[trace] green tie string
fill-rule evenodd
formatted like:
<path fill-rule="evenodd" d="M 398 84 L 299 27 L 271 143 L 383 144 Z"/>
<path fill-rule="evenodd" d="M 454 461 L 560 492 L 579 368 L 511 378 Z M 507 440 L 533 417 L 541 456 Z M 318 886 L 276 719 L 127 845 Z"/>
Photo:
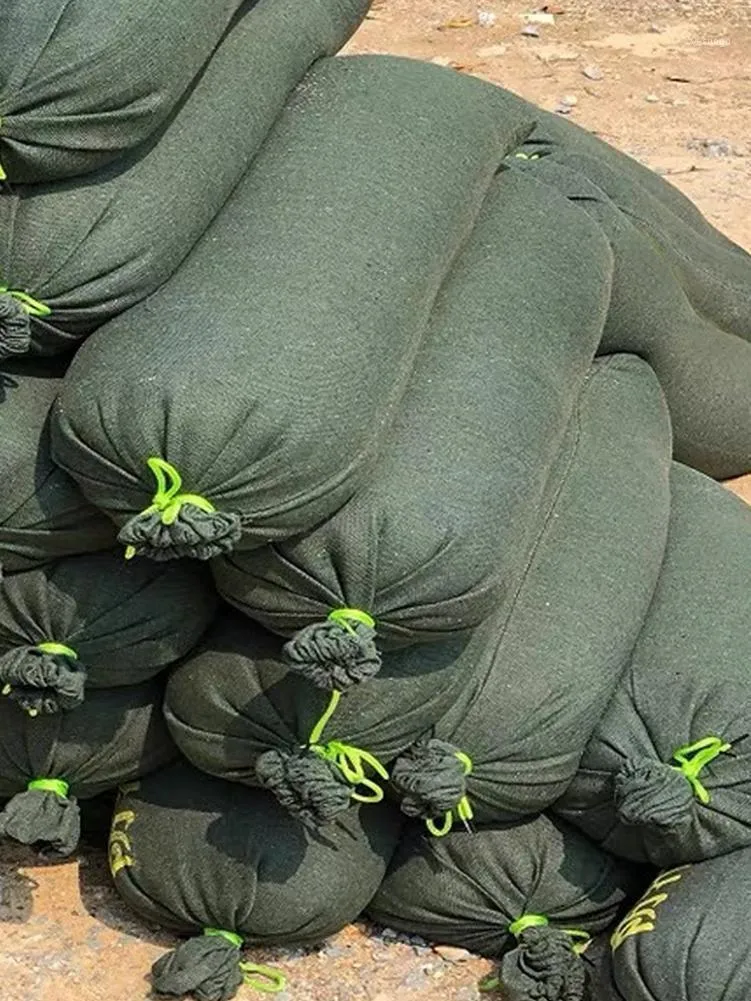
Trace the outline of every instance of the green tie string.
<path fill-rule="evenodd" d="M 242 961 L 239 966 L 244 976 L 244 983 L 258 991 L 266 993 L 278 993 L 284 991 L 287 985 L 287 979 L 283 973 L 270 967 Z"/>
<path fill-rule="evenodd" d="M 245 983 L 258 991 L 268 993 L 278 993 L 284 990 L 287 985 L 286 977 L 279 971 L 269 967 L 248 962 L 240 962 L 239 967 L 243 974 Z M 222 929 L 208 927 L 203 929 L 203 934 L 206 936 L 223 938 L 239 950 L 244 946 L 244 940 L 239 934 Z"/>
<path fill-rule="evenodd" d="M 69 784 L 63 780 L 51 778 L 38 778 L 28 783 L 27 790 L 39 790 L 47 792 L 52 792 L 62 799 L 67 799 L 69 788 Z"/>
<path fill-rule="evenodd" d="M 328 616 L 329 620 L 334 622 L 339 625 L 352 634 L 357 634 L 350 622 L 357 622 L 373 629 L 376 623 L 372 616 L 362 610 L 354 608 L 339 608 L 331 611 Z"/>
<path fill-rule="evenodd" d="M 78 656 L 75 650 L 64 644 L 51 641 L 37 644 L 36 649 L 40 652 L 52 655 L 64 656 L 74 660 L 78 660 Z"/>
<path fill-rule="evenodd" d="M 710 801 L 710 794 L 699 779 L 699 775 L 703 768 L 710 763 L 721 754 L 731 750 L 732 745 L 715 736 L 710 736 L 691 744 L 680 747 L 673 753 L 673 760 L 677 761 L 679 765 L 671 766 L 684 775 L 690 784 L 697 799 L 706 806 Z"/>
<path fill-rule="evenodd" d="M 456 814 L 456 818 L 462 822 L 467 830 L 471 830 L 469 825 L 474 816 L 473 810 L 468 796 L 464 795 L 454 809 L 446 811 L 443 822 L 439 828 L 432 819 L 426 820 L 426 826 L 430 834 L 436 837 L 446 836 L 452 829 L 455 820 L 454 811 Z M 471 774 L 473 767 L 473 763 L 470 757 L 461 751 L 456 751 L 455 755 L 462 765 L 465 777 Z"/>
<path fill-rule="evenodd" d="M 365 771 L 365 765 L 369 765 L 381 779 L 388 780 L 389 776 L 385 768 L 375 756 L 364 750 L 340 741 L 330 741 L 325 744 L 320 743 L 324 730 L 334 713 L 341 699 L 342 693 L 338 690 L 333 690 L 328 706 L 311 732 L 308 744 L 309 749 L 325 760 L 333 762 L 348 782 L 355 787 L 362 786 L 371 791 L 369 795 L 354 791 L 351 796 L 356 801 L 366 803 L 376 803 L 382 801 L 384 797 L 383 790 L 379 784 L 368 777 Z"/>
<path fill-rule="evenodd" d="M 190 504 L 207 513 L 213 513 L 216 509 L 212 503 L 200 495 L 180 492 L 182 485 L 182 479 L 177 469 L 167 461 L 158 457 L 150 457 L 146 462 L 156 481 L 157 489 L 153 496 L 151 505 L 141 512 L 142 517 L 158 513 L 164 525 L 172 525 L 176 520 L 184 504 Z M 136 548 L 130 544 L 125 551 L 125 559 L 132 559 L 136 554 Z"/>
<path fill-rule="evenodd" d="M 37 317 L 45 317 L 50 315 L 52 311 L 47 305 L 21 290 L 10 289 L 6 286 L 0 286 L 0 294 L 6 294 L 12 297 L 18 302 L 27 314 Z M 0 166 L 0 181 L 7 179 Z"/>

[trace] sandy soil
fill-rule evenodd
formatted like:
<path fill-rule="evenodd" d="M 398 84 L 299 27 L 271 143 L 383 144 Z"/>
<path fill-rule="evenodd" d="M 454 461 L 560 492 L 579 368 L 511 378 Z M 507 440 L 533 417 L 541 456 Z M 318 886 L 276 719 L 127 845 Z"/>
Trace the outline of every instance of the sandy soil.
<path fill-rule="evenodd" d="M 552 110 L 566 98 L 570 116 L 665 175 L 700 205 L 707 216 L 734 239 L 751 250 L 751 149 L 748 126 L 751 103 L 751 7 L 740 0 L 571 0 L 549 5 L 555 23 L 539 25 L 539 37 L 521 34 L 524 13 L 537 9 L 518 2 L 447 0 L 381 0 L 348 49 L 357 52 L 387 52 L 432 60 L 497 82 Z M 150 995 L 147 977 L 150 964 L 171 942 L 170 937 L 136 922 L 112 892 L 101 851 L 87 846 L 72 862 L 49 865 L 32 853 L 4 846 L 0 854 L 1 992 L 3 1001 L 137 1001 Z M 284 1001 L 478 1001 L 477 981 L 491 968 L 485 961 L 449 953 L 444 957 L 424 945 L 371 934 L 360 926 L 346 930 L 320 951 L 262 956 L 280 963 L 291 979 Z M 732 485 L 751 502 L 751 476 Z"/>

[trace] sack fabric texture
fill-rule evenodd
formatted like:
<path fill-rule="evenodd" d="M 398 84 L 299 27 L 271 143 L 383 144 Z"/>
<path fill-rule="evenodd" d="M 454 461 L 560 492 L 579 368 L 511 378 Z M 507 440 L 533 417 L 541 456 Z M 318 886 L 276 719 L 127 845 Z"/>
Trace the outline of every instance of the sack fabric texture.
<path fill-rule="evenodd" d="M 0 815 L 0 836 L 28 844 L 38 844 L 58 854 L 70 855 L 78 845 L 81 826 L 78 800 L 91 798 L 169 764 L 177 753 L 168 733 L 161 711 L 163 688 L 161 681 L 155 680 L 140 685 L 92 692 L 78 711 L 33 719 L 21 713 L 7 700 L 0 700 L 0 797 L 10 797 Z"/>
<path fill-rule="evenodd" d="M 61 384 L 62 367 L 46 363 L 5 361 L 0 369 L 0 542 L 0 568 L 5 574 L 32 568 L 59 558 L 113 547 L 117 544 L 113 523 L 87 502 L 73 480 L 53 462 L 51 456 L 49 412 Z"/>
<path fill-rule="evenodd" d="M 207 776 L 181 763 L 123 790 L 114 815 L 110 843 L 110 865 L 116 888 L 128 904 L 144 918 L 182 933 L 199 934 L 157 961 L 152 972 L 155 993 L 181 996 L 192 991 L 200 1001 L 219 1001 L 233 997 L 244 978 L 240 965 L 242 944 L 314 944 L 339 930 L 362 911 L 378 889 L 397 844 L 401 828 L 398 810 L 386 804 L 350 812 L 328 830 L 325 837 L 313 837 L 265 791 L 247 789 Z"/>
<path fill-rule="evenodd" d="M 586 214 L 544 185 L 504 169 L 495 179 L 473 230 L 442 287 L 402 405 L 371 478 L 338 512 L 304 536 L 216 560 L 213 571 L 223 596 L 272 630 L 294 638 L 286 647 L 291 667 L 327 688 L 352 664 L 359 675 L 378 666 L 380 648 L 437 639 L 477 625 L 508 596 L 509 587 L 529 548 L 543 493 L 573 410 L 598 345 L 610 295 L 611 257 L 607 242 Z M 366 613 L 365 622 L 346 618 L 346 608 Z"/>
<path fill-rule="evenodd" d="M 560 455 L 561 472 L 517 589 L 490 628 L 482 627 L 486 642 L 482 670 L 475 669 L 455 703 L 391 768 L 391 778 L 405 812 L 441 826 L 455 821 L 470 809 L 478 823 L 510 819 L 544 809 L 564 792 L 576 773 L 584 748 L 614 692 L 640 630 L 654 591 L 664 552 L 669 516 L 670 427 L 662 393 L 651 369 L 634 356 L 612 356 L 596 363 L 577 404 L 568 448 Z"/>
<path fill-rule="evenodd" d="M 427 838 L 418 826 L 406 830 L 384 881 L 367 911 L 372 918 L 390 927 L 501 959 L 499 972 L 500 990 L 507 1001 L 584 1001 L 591 976 L 585 947 L 591 935 L 608 927 L 640 881 L 639 871 L 607 854 L 563 822 L 541 815 L 521 823 L 455 831 L 440 839 Z"/>
<path fill-rule="evenodd" d="M 232 0 L 132 0 L 116 7 L 104 0 L 53 0 L 31 5 L 19 0 L 4 0 L 0 14 L 0 159 L 3 173 L 13 184 L 51 180 L 87 173 L 143 142 L 165 121 L 213 53 L 234 18 L 262 24 L 263 15 L 257 18 L 255 7 L 283 7 L 287 16 L 275 22 L 287 45 L 293 43 L 288 3 Z M 310 0 L 299 9 L 297 32 L 304 36 L 322 15 L 340 20 L 353 30 L 370 5 L 366 0 Z M 249 76 L 256 72 L 258 53 L 252 48 L 247 52 Z M 205 134 L 210 121 L 201 118 L 195 132 Z M 280 36 L 265 39 L 278 44 L 276 55 L 283 59 Z M 242 100 L 243 77 L 238 75 L 236 100 Z"/>
<path fill-rule="evenodd" d="M 651 215 L 658 230 L 668 212 L 658 201 L 634 190 L 635 185 L 592 159 L 556 154 L 533 160 L 516 160 L 517 168 L 545 180 L 597 220 L 610 241 L 615 261 L 610 308 L 600 347 L 600 352 L 627 351 L 640 355 L 655 369 L 666 395 L 674 431 L 675 458 L 716 478 L 729 478 L 751 471 L 751 343 L 728 328 L 732 325 L 747 334 L 740 318 L 744 289 L 748 324 L 751 329 L 751 264 L 744 257 L 736 267 L 736 286 L 731 286 L 732 269 L 728 268 L 731 304 L 717 292 L 718 305 L 714 314 L 703 301 L 693 302 L 673 257 L 648 226 L 639 224 L 640 217 Z M 687 251 L 701 240 L 685 225 L 680 234 Z M 723 273 L 728 252 L 718 247 L 718 272 Z M 602 189 L 591 177 L 607 187 Z"/>
<path fill-rule="evenodd" d="M 54 456 L 79 482 L 87 496 L 121 525 L 120 541 L 151 558 L 213 557 L 240 545 L 246 548 L 308 530 L 347 501 L 373 463 L 406 388 L 436 295 L 458 250 L 470 232 L 502 158 L 531 127 L 504 92 L 429 64 L 373 57 L 367 60 L 321 59 L 291 99 L 243 181 L 178 272 L 147 301 L 97 331 L 75 356 L 56 409 Z"/>
<path fill-rule="evenodd" d="M 367 10 L 368 0 L 309 0 L 302 6 L 294 0 L 254 0 L 222 41 L 192 87 L 164 124 L 145 142 L 115 162 L 81 178 L 42 185 L 7 184 L 0 194 L 0 356 L 14 353 L 52 354 L 74 350 L 84 337 L 106 321 L 147 297 L 172 275 L 231 194 L 283 108 L 287 98 L 316 59 L 339 50 Z M 190 8 L 209 7 L 205 0 L 155 5 L 146 0 L 137 0 L 136 6 L 157 20 L 166 8 L 179 24 L 182 39 L 206 25 L 190 20 Z M 92 16 L 85 18 L 88 29 L 99 35 L 115 18 L 105 3 L 86 1 Z M 111 61 L 104 66 L 93 59 L 91 41 L 74 55 L 120 86 Z M 217 17 L 238 3 L 220 0 L 211 4 Z M 59 0 L 37 5 L 41 17 L 62 5 Z M 145 65 L 159 70 L 174 65 L 171 59 L 162 64 L 151 59 Z M 24 7 L 23 22 L 34 25 L 28 7 L 13 1 L 12 7 Z M 72 84 L 61 92 L 70 100 L 81 99 Z M 0 146 L 9 122 L 6 118 L 0 124 Z M 85 4 L 68 0 L 65 7 L 81 9 Z M 6 41 L 0 12 L 0 46 Z M 78 129 L 81 123 L 68 119 L 65 126 Z M 154 39 L 144 38 L 154 57 Z"/>
<path fill-rule="evenodd" d="M 192 649 L 213 618 L 217 602 L 210 581 L 200 566 L 187 561 L 164 565 L 142 562 L 127 565 L 116 550 L 69 558 L 6 577 L 0 590 L 0 690 L 33 716 L 73 709 L 83 701 L 86 689 L 133 685 L 154 676 Z"/>
<path fill-rule="evenodd" d="M 751 846 L 751 696 L 749 618 L 749 567 L 751 563 L 751 510 L 741 499 L 695 471 L 674 463 L 671 475 L 671 515 L 667 550 L 654 598 L 627 670 L 582 759 L 579 774 L 555 809 L 612 852 L 664 866 L 697 860 Z"/>
<path fill-rule="evenodd" d="M 471 676 L 480 647 L 474 635 L 387 653 L 381 671 L 366 685 L 353 687 L 347 693 L 325 692 L 291 672 L 283 659 L 279 639 L 238 613 L 221 614 L 200 647 L 170 674 L 165 701 L 165 713 L 173 738 L 187 758 L 204 771 L 233 781 L 270 788 L 289 811 L 313 828 L 328 824 L 361 796 L 382 798 L 383 766 L 412 743 L 456 702 Z"/>
<path fill-rule="evenodd" d="M 744 849 L 698 863 L 684 865 L 661 872 L 615 930 L 610 939 L 611 955 L 601 964 L 594 980 L 596 1001 L 743 1001 L 751 995 L 751 955 L 743 921 L 738 916 L 745 908 L 751 888 L 751 851 Z"/>

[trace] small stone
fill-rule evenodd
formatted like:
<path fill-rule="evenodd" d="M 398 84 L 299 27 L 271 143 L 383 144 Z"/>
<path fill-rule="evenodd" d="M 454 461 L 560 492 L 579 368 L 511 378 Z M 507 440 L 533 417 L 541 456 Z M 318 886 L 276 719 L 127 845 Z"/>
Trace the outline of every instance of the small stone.
<path fill-rule="evenodd" d="M 479 10 L 477 14 L 478 25 L 485 28 L 494 26 L 496 22 L 496 14 L 492 12 L 484 10 Z"/>
<path fill-rule="evenodd" d="M 446 56 L 433 56 L 430 61 L 434 64 L 445 67 L 449 67 L 451 63 L 451 58 Z"/>
<path fill-rule="evenodd" d="M 522 16 L 527 24 L 544 25 L 555 25 L 555 16 L 551 13 L 537 11 L 525 13 Z"/>
<path fill-rule="evenodd" d="M 335 959 L 342 958 L 350 953 L 347 947 L 335 943 L 331 943 L 323 947 L 318 954 L 320 958 Z"/>
<path fill-rule="evenodd" d="M 496 44 L 478 49 L 476 53 L 479 58 L 490 58 L 499 57 L 505 55 L 508 50 L 508 46 L 504 44 Z"/>
<path fill-rule="evenodd" d="M 398 941 L 399 933 L 395 930 L 389 927 L 384 927 L 381 932 L 381 938 L 385 941 Z"/>
<path fill-rule="evenodd" d="M 578 103 L 578 98 L 574 95 L 569 94 L 562 97 L 560 101 L 561 104 L 570 107 L 575 107 Z"/>
<path fill-rule="evenodd" d="M 602 70 L 597 65 L 590 65 L 583 67 L 582 72 L 585 77 L 594 81 L 602 80 L 604 75 Z"/>
<path fill-rule="evenodd" d="M 472 953 L 466 949 L 458 947 L 443 945 L 435 945 L 434 952 L 447 962 L 454 963 L 458 963 L 466 961 L 472 958 Z"/>
<path fill-rule="evenodd" d="M 652 23 L 649 27 L 649 33 L 663 33 L 664 29 L 656 23 Z"/>
<path fill-rule="evenodd" d="M 533 24 L 526 24 L 521 30 L 520 34 L 524 36 L 538 38 L 540 34 L 537 26 Z"/>
<path fill-rule="evenodd" d="M 660 99 L 659 96 L 653 93 L 650 93 L 645 96 L 645 101 L 649 103 L 659 103 Z"/>

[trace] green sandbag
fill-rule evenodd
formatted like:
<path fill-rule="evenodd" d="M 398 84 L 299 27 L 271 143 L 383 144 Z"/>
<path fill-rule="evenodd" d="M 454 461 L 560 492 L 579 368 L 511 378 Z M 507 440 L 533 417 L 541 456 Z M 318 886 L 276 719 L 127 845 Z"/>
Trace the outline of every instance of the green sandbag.
<path fill-rule="evenodd" d="M 222 1001 L 233 997 L 245 978 L 279 988 L 284 982 L 278 973 L 249 963 L 240 965 L 242 944 L 315 944 L 340 929 L 360 913 L 376 892 L 397 844 L 401 827 L 398 811 L 386 804 L 352 812 L 327 831 L 326 838 L 311 838 L 297 821 L 289 817 L 268 792 L 247 789 L 204 775 L 183 762 L 123 790 L 112 823 L 109 858 L 115 885 L 122 898 L 143 918 L 184 934 L 199 934 L 160 958 L 152 967 L 154 993 L 179 996 L 191 993 L 201 1001 Z"/>
<path fill-rule="evenodd" d="M 241 184 L 179 271 L 148 300 L 99 330 L 75 356 L 56 410 L 55 458 L 79 481 L 86 495 L 123 526 L 119 537 L 131 552 L 164 559 L 183 555 L 207 559 L 240 545 L 245 548 L 306 531 L 346 502 L 372 464 L 405 390 L 436 294 L 459 247 L 470 232 L 500 160 L 530 128 L 504 93 L 431 65 L 390 60 L 321 59 L 292 98 Z"/>
<path fill-rule="evenodd" d="M 257 0 L 134 0 L 114 5 L 106 0 L 45 0 L 31 5 L 23 0 L 3 0 L 0 16 L 0 162 L 9 180 L 15 184 L 59 179 L 92 171 L 147 139 L 163 123 L 211 55 L 235 15 L 254 20 Z M 327 8 L 339 18 L 352 18 L 352 29 L 370 5 L 364 0 L 326 0 Z M 321 7 L 319 0 L 307 0 L 304 6 L 299 5 L 299 35 L 308 31 L 305 7 Z M 195 130 L 206 139 L 208 119 L 201 119 Z M 257 52 L 247 51 L 247 64 L 254 72 Z M 244 104 L 242 93 L 229 91 L 226 98 Z M 242 75 L 238 73 L 237 88 L 243 88 Z"/>
<path fill-rule="evenodd" d="M 88 177 L 45 185 L 15 185 L 0 196 L 0 356 L 28 351 L 45 354 L 69 351 L 97 327 L 148 296 L 172 275 L 219 211 L 247 169 L 291 93 L 315 60 L 338 50 L 358 24 L 369 4 L 366 0 L 255 0 L 246 3 L 247 13 L 233 27 L 180 105 L 148 142 Z M 197 0 L 179 4 L 171 0 L 166 5 L 185 27 L 183 35 L 191 38 L 195 25 L 189 19 Z M 238 6 L 237 0 L 213 0 L 218 13 Z M 152 18 L 162 17 L 165 4 L 148 3 Z M 79 101 L 87 95 L 68 89 L 67 98 Z M 88 66 L 92 65 L 90 47 L 84 50 Z M 0 125 L 0 147 L 6 121 Z"/>
<path fill-rule="evenodd" d="M 611 958 L 595 981 L 597 1001 L 746 1001 L 751 995 L 751 964 L 746 915 L 751 885 L 751 850 L 746 849 L 692 865 L 683 866 L 660 873 L 611 936 Z"/>
<path fill-rule="evenodd" d="M 681 222 L 687 225 L 702 239 L 714 241 L 719 249 L 747 256 L 745 252 L 711 224 L 692 201 L 677 188 L 653 170 L 601 139 L 598 135 L 555 113 L 548 112 L 518 97 L 521 106 L 536 118 L 535 127 L 517 152 L 527 157 L 567 154 L 586 156 L 619 175 L 658 202 Z"/>
<path fill-rule="evenodd" d="M 632 356 L 614 356 L 596 363 L 579 402 L 574 422 L 575 442 L 560 459 L 565 471 L 542 523 L 521 579 L 492 631 L 487 631 L 484 671 L 476 671 L 448 713 L 391 766 L 391 780 L 407 814 L 424 818 L 433 834 L 473 815 L 480 824 L 540 811 L 560 796 L 574 776 L 585 746 L 613 694 L 649 607 L 664 551 L 669 513 L 670 431 L 664 401 L 655 376 L 644 362 Z"/>
<path fill-rule="evenodd" d="M 343 687 L 379 666 L 379 648 L 437 639 L 477 625 L 506 598 L 528 550 L 546 482 L 599 341 L 610 294 L 611 255 L 606 240 L 586 214 L 540 182 L 503 170 L 492 185 L 475 227 L 442 288 L 402 406 L 370 480 L 341 510 L 304 536 L 216 560 L 213 569 L 221 594 L 244 612 L 280 634 L 294 637 L 285 649 L 291 666 L 325 688 Z"/>
<path fill-rule="evenodd" d="M 696 472 L 675 463 L 671 476 L 672 506 L 667 551 L 654 598 L 628 670 L 586 750 L 577 777 L 556 809 L 611 851 L 628 858 L 647 859 L 660 867 L 696 860 L 751 846 L 751 639 L 749 635 L 749 583 L 751 576 L 751 509 L 739 498 Z"/>
<path fill-rule="evenodd" d="M 116 543 L 115 530 L 111 522 L 87 502 L 73 480 L 51 461 L 49 412 L 61 384 L 62 371 L 47 364 L 5 362 L 0 370 L 0 521 L 0 568 L 5 574 L 29 569 L 55 559 L 113 547 Z"/>
<path fill-rule="evenodd" d="M 361 796 L 376 802 L 382 797 L 383 765 L 412 743 L 459 698 L 482 652 L 482 636 L 458 636 L 444 642 L 387 653 L 381 671 L 365 686 L 355 687 L 346 693 L 325 693 L 287 669 L 278 639 L 242 615 L 233 612 L 222 614 L 199 648 L 170 674 L 164 710 L 173 738 L 187 758 L 204 771 L 239 783 L 268 786 L 291 813 L 313 828 L 329 823 Z"/>
<path fill-rule="evenodd" d="M 651 237 L 638 229 L 633 220 L 612 202 L 605 193 L 582 174 L 558 163 L 552 156 L 533 161 L 518 161 L 518 169 L 544 180 L 577 203 L 598 221 L 613 247 L 615 263 L 611 303 L 600 350 L 604 352 L 631 351 L 648 361 L 659 377 L 668 402 L 674 433 L 676 459 L 717 478 L 728 478 L 751 471 L 751 344 L 715 325 L 693 308 L 669 259 Z"/>
<path fill-rule="evenodd" d="M 66 558 L 33 570 L 7 576 L 0 591 L 0 691 L 33 716 L 73 709 L 83 702 L 85 689 L 137 684 L 152 677 L 185 654 L 194 646 L 213 618 L 216 601 L 210 582 L 197 566 L 185 562 L 163 566 L 150 563 L 125 564 L 115 551 Z"/>
<path fill-rule="evenodd" d="M 0 700 L 0 797 L 12 797 L 0 813 L 0 836 L 28 844 L 41 844 L 58 854 L 67 855 L 75 851 L 79 841 L 81 822 L 78 799 L 89 799 L 168 764 L 177 756 L 160 711 L 164 687 L 157 680 L 138 685 L 92 692 L 78 712 L 32 719 L 21 713 L 8 700 Z"/>
<path fill-rule="evenodd" d="M 628 158 L 603 153 L 602 148 L 583 149 L 578 142 L 571 143 L 569 132 L 559 143 L 539 144 L 534 131 L 516 154 L 532 158 L 550 156 L 554 161 L 579 172 L 601 188 L 643 233 L 655 242 L 680 281 L 691 303 L 697 312 L 727 331 L 751 340 L 751 254 L 727 238 L 706 220 L 685 196 L 650 171 L 628 164 Z M 645 183 L 645 173 L 653 178 L 653 183 Z"/>
<path fill-rule="evenodd" d="M 367 911 L 373 919 L 394 928 L 501 959 L 498 978 L 504 1001 L 584 1001 L 589 977 L 586 946 L 591 934 L 607 928 L 640 879 L 638 870 L 614 859 L 562 822 L 542 815 L 523 823 L 452 832 L 442 839 L 427 839 L 418 827 L 407 828 L 386 878 Z"/>

